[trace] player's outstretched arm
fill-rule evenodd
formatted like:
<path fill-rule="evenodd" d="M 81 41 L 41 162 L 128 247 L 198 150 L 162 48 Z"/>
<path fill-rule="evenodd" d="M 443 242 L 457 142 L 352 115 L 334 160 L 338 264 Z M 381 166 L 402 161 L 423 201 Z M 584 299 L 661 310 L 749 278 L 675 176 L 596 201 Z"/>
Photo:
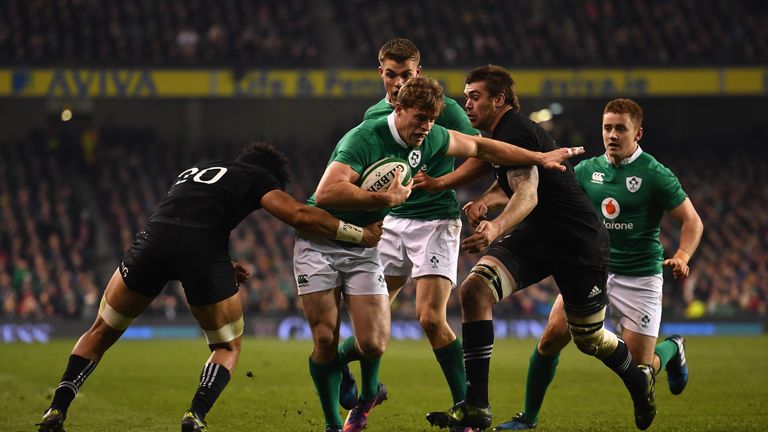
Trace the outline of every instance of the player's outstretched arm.
<path fill-rule="evenodd" d="M 478 136 L 473 136 L 450 130 L 449 134 L 451 138 L 447 154 L 452 156 L 473 157 L 501 165 L 539 165 L 546 169 L 552 169 L 564 171 L 566 167 L 560 164 L 571 157 L 585 153 L 584 147 L 569 147 L 557 149 L 546 153 L 532 151 L 512 144 Z"/>
<path fill-rule="evenodd" d="M 268 212 L 280 220 L 292 226 L 297 230 L 310 236 L 332 239 L 358 244 L 367 247 L 375 246 L 380 239 L 382 230 L 380 221 L 373 223 L 362 228 L 342 221 L 320 208 L 308 206 L 295 200 L 292 196 L 281 190 L 275 189 L 264 195 L 261 200 L 262 207 Z"/>
<path fill-rule="evenodd" d="M 360 175 L 348 165 L 335 161 L 327 167 L 315 193 L 315 201 L 318 206 L 325 208 L 330 208 L 342 210 L 372 210 L 396 206 L 404 202 L 411 193 L 412 181 L 405 186 L 401 185 L 401 173 L 397 171 L 390 187 L 386 191 L 370 192 L 362 189 L 355 185 Z"/>
<path fill-rule="evenodd" d="M 689 272 L 688 262 L 698 246 L 703 233 L 703 224 L 690 199 L 686 198 L 681 204 L 669 211 L 670 216 L 681 223 L 681 229 L 679 246 L 672 258 L 663 261 L 663 265 L 672 267 L 673 278 L 684 278 L 688 276 Z"/>
<path fill-rule="evenodd" d="M 478 223 L 475 232 L 462 242 L 462 250 L 469 252 L 477 252 L 493 243 L 498 237 L 507 233 L 520 223 L 535 207 L 538 202 L 537 190 L 538 186 L 538 168 L 534 167 L 523 167 L 507 170 L 508 183 L 514 192 L 507 202 L 503 211 L 493 221 L 483 220 Z"/>
<path fill-rule="evenodd" d="M 487 162 L 474 158 L 469 158 L 452 172 L 437 178 L 431 177 L 422 171 L 419 172 L 413 177 L 414 181 L 413 189 L 424 189 L 429 192 L 433 193 L 466 185 L 471 183 L 484 176 L 490 171 L 491 167 Z"/>

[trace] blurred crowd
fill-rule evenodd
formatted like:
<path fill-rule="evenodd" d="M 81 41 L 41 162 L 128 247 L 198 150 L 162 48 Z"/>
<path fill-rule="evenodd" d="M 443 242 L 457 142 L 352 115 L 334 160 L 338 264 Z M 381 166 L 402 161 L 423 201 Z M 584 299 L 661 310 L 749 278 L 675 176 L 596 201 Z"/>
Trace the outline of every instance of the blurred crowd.
<path fill-rule="evenodd" d="M 490 62 L 512 67 L 607 66 L 695 66 L 764 64 L 768 54 L 768 11 L 763 0 L 742 0 L 733 2 L 710 0 L 420 0 L 402 4 L 363 0 L 6 0 L 0 3 L 0 63 L 19 65 L 168 66 L 273 67 L 369 67 L 376 64 L 374 54 L 385 40 L 395 37 L 409 37 L 422 49 L 423 63 L 430 67 L 473 66 Z"/>
<path fill-rule="evenodd" d="M 94 318 L 103 289 L 147 214 L 164 195 L 177 174 L 197 160 L 230 157 L 238 151 L 236 144 L 208 143 L 195 151 L 175 144 L 158 142 L 151 131 L 124 129 L 86 130 L 76 137 L 63 137 L 48 133 L 32 134 L 26 141 L 0 144 L 0 318 L 38 319 L 47 317 Z M 705 233 L 696 257 L 691 261 L 691 276 L 681 282 L 666 274 L 664 306 L 666 317 L 707 318 L 738 318 L 768 314 L 768 209 L 768 150 L 758 147 L 742 150 L 691 152 L 683 159 L 670 153 L 654 152 L 656 157 L 676 172 L 705 223 Z M 292 270 L 293 230 L 264 212 L 255 212 L 236 228 L 231 235 L 231 257 L 249 268 L 253 276 L 240 287 L 248 314 L 267 314 L 301 313 Z M 558 288 L 549 279 L 505 299 L 496 309 L 499 316 L 541 317 L 548 313 Z M 302 201 L 312 193 L 325 164 L 312 164 L 306 157 L 289 157 L 294 178 L 287 191 Z M 147 313 L 173 320 L 178 314 L 189 314 L 180 284 L 170 283 Z M 414 287 L 409 283 L 394 302 L 394 316 L 414 318 Z M 675 250 L 679 228 L 665 220 L 661 238 L 668 257 Z M 312 148 L 280 147 L 290 156 L 320 152 L 329 155 L 334 143 L 317 144 Z M 461 254 L 459 265 L 459 281 L 464 279 L 478 255 Z M 459 200 L 465 202 L 490 181 L 490 177 L 474 190 L 459 190 Z M 455 291 L 448 306 L 452 313 L 460 312 Z M 465 235 L 471 229 L 465 221 Z"/>
<path fill-rule="evenodd" d="M 4 0 L 0 5 L 0 61 L 7 63 L 41 65 L 94 65 L 165 66 L 246 65 L 307 66 L 315 64 L 320 53 L 318 30 L 312 16 L 311 2 L 300 0 L 14 0 Z"/>

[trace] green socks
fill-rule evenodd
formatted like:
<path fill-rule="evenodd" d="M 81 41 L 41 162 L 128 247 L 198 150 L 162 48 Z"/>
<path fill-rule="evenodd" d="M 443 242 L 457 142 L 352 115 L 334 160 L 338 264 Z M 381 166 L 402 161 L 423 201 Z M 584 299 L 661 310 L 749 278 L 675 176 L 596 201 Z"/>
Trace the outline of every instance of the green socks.
<path fill-rule="evenodd" d="M 360 360 L 361 378 L 360 399 L 367 401 L 371 400 L 377 395 L 379 382 L 378 377 L 381 359 L 379 358 L 372 360 L 366 359 L 357 349 L 355 345 L 355 336 L 350 336 L 341 343 L 338 348 L 338 360 L 340 364 L 346 364 L 353 361 Z"/>
<path fill-rule="evenodd" d="M 526 387 L 525 404 L 524 417 L 532 423 L 536 423 L 543 401 L 546 392 L 549 385 L 553 380 L 559 360 L 559 353 L 553 357 L 548 357 L 539 353 L 536 345 L 530 358 L 528 372 Z"/>
<path fill-rule="evenodd" d="M 461 341 L 457 338 L 447 346 L 433 350 L 436 358 L 441 367 L 451 392 L 454 404 L 464 400 L 466 396 L 466 385 L 467 381 L 465 372 L 463 354 Z"/>
<path fill-rule="evenodd" d="M 678 346 L 672 341 L 668 340 L 664 340 L 664 341 L 656 345 L 654 352 L 659 357 L 660 361 L 660 367 L 659 372 L 665 369 L 667 364 L 670 359 L 676 355 L 678 350 Z"/>
<path fill-rule="evenodd" d="M 342 427 L 343 423 L 339 413 L 339 395 L 341 379 L 341 373 L 340 364 L 337 359 L 330 363 L 326 364 L 321 364 L 315 363 L 310 357 L 309 362 L 309 369 L 319 397 L 326 422 L 326 426 Z"/>

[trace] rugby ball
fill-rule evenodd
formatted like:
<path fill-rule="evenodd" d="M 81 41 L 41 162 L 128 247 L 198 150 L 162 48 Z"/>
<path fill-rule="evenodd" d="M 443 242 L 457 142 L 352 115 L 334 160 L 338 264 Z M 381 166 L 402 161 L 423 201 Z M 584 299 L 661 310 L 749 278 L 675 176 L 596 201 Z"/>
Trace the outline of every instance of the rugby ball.
<path fill-rule="evenodd" d="M 396 171 L 403 171 L 402 180 L 403 185 L 408 183 L 412 177 L 411 169 L 407 162 L 403 159 L 395 157 L 387 157 L 376 162 L 370 166 L 363 172 L 360 182 L 360 187 L 365 190 L 371 192 L 377 192 L 387 190 L 395 176 Z"/>

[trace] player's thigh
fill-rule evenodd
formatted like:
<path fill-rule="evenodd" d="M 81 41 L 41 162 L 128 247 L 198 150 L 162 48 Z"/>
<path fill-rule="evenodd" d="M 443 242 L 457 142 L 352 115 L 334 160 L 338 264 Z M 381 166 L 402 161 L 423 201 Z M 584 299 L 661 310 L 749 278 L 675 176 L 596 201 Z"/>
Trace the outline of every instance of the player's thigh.
<path fill-rule="evenodd" d="M 321 327 L 332 333 L 337 333 L 340 321 L 340 313 L 341 291 L 339 287 L 302 294 L 299 296 L 305 316 L 309 325 L 313 332 Z"/>
<path fill-rule="evenodd" d="M 203 305 L 190 305 L 191 312 L 203 330 L 217 330 L 232 325 L 243 319 L 243 313 L 242 304 L 239 292 L 236 293 L 225 299 L 211 304 Z M 240 334 L 242 334 L 242 329 L 240 329 Z"/>
<path fill-rule="evenodd" d="M 385 349 L 389 336 L 390 325 L 391 321 L 389 300 L 387 295 L 383 294 L 377 295 L 346 295 L 345 299 L 356 338 L 363 351 L 376 350 L 381 352 Z"/>
<path fill-rule="evenodd" d="M 420 317 L 426 315 L 433 317 L 441 317 L 445 319 L 447 305 L 451 292 L 453 284 L 450 280 L 444 277 L 435 275 L 430 275 L 416 278 L 416 307 L 417 313 Z"/>
<path fill-rule="evenodd" d="M 549 259 L 537 246 L 535 241 L 523 230 L 517 230 L 500 240 L 495 242 L 487 249 L 485 255 L 474 265 L 469 276 L 480 281 L 490 290 L 497 302 L 519 290 L 538 282 L 551 274 Z M 462 285 L 462 299 L 465 295 L 465 287 Z"/>
<path fill-rule="evenodd" d="M 640 335 L 656 338 L 659 334 L 662 306 L 662 295 L 663 278 L 661 274 L 646 276 L 635 276 L 617 275 L 612 273 L 608 275 L 607 289 L 612 318 L 618 329 L 631 331 Z"/>
<path fill-rule="evenodd" d="M 138 317 L 154 299 L 154 297 L 148 297 L 129 289 L 124 281 L 119 268 L 113 274 L 108 284 L 102 301 L 107 303 L 103 307 L 107 305 L 122 315 L 127 317 L 134 318 Z"/>

